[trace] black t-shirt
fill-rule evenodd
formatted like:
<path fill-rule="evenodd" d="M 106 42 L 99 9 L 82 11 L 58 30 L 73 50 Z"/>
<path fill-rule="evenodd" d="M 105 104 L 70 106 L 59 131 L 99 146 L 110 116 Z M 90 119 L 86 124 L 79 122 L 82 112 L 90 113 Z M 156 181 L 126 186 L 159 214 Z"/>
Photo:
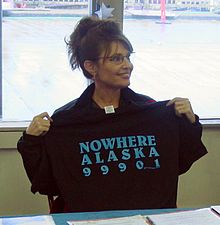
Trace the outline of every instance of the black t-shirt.
<path fill-rule="evenodd" d="M 44 139 L 45 149 L 52 168 L 53 174 L 56 184 L 70 211 L 88 211 L 130 209 L 163 208 L 176 207 L 176 200 L 178 179 L 178 175 L 188 170 L 192 163 L 207 152 L 200 139 L 201 132 L 198 129 L 197 125 L 192 125 L 187 119 L 176 117 L 172 106 L 166 107 L 166 101 L 146 105 L 134 104 L 128 104 L 118 109 L 112 114 L 105 114 L 104 110 L 87 105 L 68 117 L 64 115 L 55 117 L 52 126 Z"/>
<path fill-rule="evenodd" d="M 164 208 L 176 207 L 176 202 L 178 175 L 187 171 L 194 162 L 208 152 L 201 141 L 202 127 L 197 117 L 196 123 L 192 124 L 183 116 L 178 118 L 174 112 L 173 106 L 166 107 L 167 101 L 155 103 L 151 98 L 138 94 L 127 88 L 121 90 L 120 107 L 112 114 L 105 114 L 104 110 L 96 107 L 91 99 L 95 87 L 92 83 L 82 94 L 79 98 L 56 110 L 52 117 L 53 122 L 49 131 L 46 135 L 36 137 L 25 133 L 19 140 L 17 146 L 21 154 L 26 171 L 32 185 L 31 189 L 33 193 L 37 192 L 47 195 L 59 195 L 65 202 L 65 211 L 78 212 L 109 210 Z"/>

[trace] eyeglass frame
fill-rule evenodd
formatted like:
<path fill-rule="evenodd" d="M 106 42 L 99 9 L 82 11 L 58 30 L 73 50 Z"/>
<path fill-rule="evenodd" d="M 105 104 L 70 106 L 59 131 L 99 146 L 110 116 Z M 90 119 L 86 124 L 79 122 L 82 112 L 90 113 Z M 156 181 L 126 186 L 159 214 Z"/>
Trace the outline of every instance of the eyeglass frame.
<path fill-rule="evenodd" d="M 121 54 L 115 54 L 111 56 L 98 57 L 91 60 L 107 59 L 110 59 L 110 62 L 114 63 L 115 65 L 119 65 L 123 63 L 126 57 L 127 59 L 131 64 L 131 62 L 130 58 L 131 54 L 133 54 L 136 52 L 129 52 L 128 55 L 124 56 Z M 113 57 L 118 57 L 116 56 L 120 57 L 120 62 L 115 62 L 113 59 L 112 61 Z"/>

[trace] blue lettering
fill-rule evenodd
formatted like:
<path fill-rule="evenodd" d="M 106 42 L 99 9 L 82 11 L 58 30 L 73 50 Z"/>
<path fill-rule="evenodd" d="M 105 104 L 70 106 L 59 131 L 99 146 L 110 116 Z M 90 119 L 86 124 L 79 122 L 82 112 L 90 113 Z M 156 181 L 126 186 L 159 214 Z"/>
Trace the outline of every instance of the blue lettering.
<path fill-rule="evenodd" d="M 122 152 L 122 158 L 123 160 L 127 160 L 130 159 L 131 156 L 129 152 L 129 149 L 123 149 Z"/>
<path fill-rule="evenodd" d="M 87 167 L 86 166 L 83 170 L 84 176 L 90 176 L 91 173 L 91 169 Z"/>
<path fill-rule="evenodd" d="M 151 146 L 155 146 L 156 145 L 156 141 L 155 136 L 147 136 L 148 140 L 148 145 Z"/>
<path fill-rule="evenodd" d="M 134 148 L 135 154 L 135 159 L 144 158 L 145 158 L 145 156 L 142 151 L 143 149 L 143 147 L 139 147 L 141 148 Z"/>
<path fill-rule="evenodd" d="M 151 147 L 150 150 L 149 157 L 155 156 L 153 157 L 158 157 L 159 155 L 155 148 L 156 147 Z"/>
<path fill-rule="evenodd" d="M 101 159 L 100 154 L 100 152 L 96 152 L 95 155 L 96 159 L 96 163 L 104 163 L 104 161 L 105 160 Z"/>
<path fill-rule="evenodd" d="M 137 161 L 136 164 L 137 169 L 141 170 L 142 169 L 144 168 L 144 163 L 141 161 Z"/>
<path fill-rule="evenodd" d="M 118 166 L 120 170 L 120 172 L 124 172 L 125 171 L 127 167 L 125 163 L 119 163 Z"/>
<path fill-rule="evenodd" d="M 146 144 L 147 139 L 146 136 L 137 136 L 138 146 L 147 146 L 147 142 Z"/>
<path fill-rule="evenodd" d="M 90 143 L 90 147 L 92 151 L 99 151 L 100 150 L 102 146 L 99 140 L 94 140 Z"/>
<path fill-rule="evenodd" d="M 83 154 L 83 159 L 81 165 L 91 165 L 92 163 L 88 155 L 86 153 L 84 156 Z"/>
<path fill-rule="evenodd" d="M 110 151 L 109 154 L 108 161 L 107 159 L 108 162 L 113 161 L 118 161 L 118 159 L 115 154 L 114 151 Z"/>
<path fill-rule="evenodd" d="M 153 162 L 155 162 L 155 166 L 156 168 L 160 168 L 160 166 L 159 159 L 157 159 Z"/>
<path fill-rule="evenodd" d="M 137 146 L 136 141 L 136 137 L 134 136 L 128 136 L 128 139 L 129 147 L 136 147 Z"/>
<path fill-rule="evenodd" d="M 107 138 L 105 139 L 101 139 L 101 141 L 105 149 L 113 149 L 114 148 L 115 138 Z"/>
<path fill-rule="evenodd" d="M 117 148 L 127 148 L 128 146 L 127 147 L 126 137 L 118 137 L 116 138 L 117 144 Z"/>
<path fill-rule="evenodd" d="M 89 147 L 89 142 L 85 142 L 87 143 L 79 143 L 80 147 L 80 152 L 81 154 L 86 153 L 82 150 L 85 150 L 88 154 L 90 152 Z"/>

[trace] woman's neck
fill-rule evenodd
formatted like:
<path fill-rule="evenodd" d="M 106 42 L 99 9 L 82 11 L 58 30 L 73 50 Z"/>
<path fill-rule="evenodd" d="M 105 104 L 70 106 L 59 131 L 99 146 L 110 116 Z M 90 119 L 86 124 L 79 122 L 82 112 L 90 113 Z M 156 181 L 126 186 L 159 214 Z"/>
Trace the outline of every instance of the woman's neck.
<path fill-rule="evenodd" d="M 114 106 L 112 107 L 117 108 L 119 107 L 120 95 L 120 89 L 116 90 L 112 90 L 104 89 L 106 90 L 100 89 L 95 88 L 95 90 L 92 97 L 93 99 L 100 108 L 105 108 L 107 106 Z"/>

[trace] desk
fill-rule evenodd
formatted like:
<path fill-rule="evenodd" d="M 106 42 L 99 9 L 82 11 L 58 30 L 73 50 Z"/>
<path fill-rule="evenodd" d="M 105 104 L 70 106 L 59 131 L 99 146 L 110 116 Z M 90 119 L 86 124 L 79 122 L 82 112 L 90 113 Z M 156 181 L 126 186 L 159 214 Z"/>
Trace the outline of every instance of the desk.
<path fill-rule="evenodd" d="M 78 220 L 90 220 L 99 219 L 112 218 L 129 216 L 140 215 L 149 215 L 162 213 L 171 212 L 181 211 L 186 210 L 190 210 L 188 209 L 178 208 L 180 209 L 156 209 L 148 210 L 131 210 L 103 211 L 97 212 L 77 213 L 67 213 L 51 214 L 56 225 L 67 225 L 67 221 Z M 17 215 L 15 216 L 5 216 L 7 217 L 0 216 L 0 218 L 7 218 L 22 217 L 39 216 L 37 215 Z M 0 223 L 1 225 L 1 220 Z"/>
<path fill-rule="evenodd" d="M 56 225 L 67 225 L 67 222 L 65 221 L 72 220 L 86 220 L 93 219 L 112 218 L 121 217 L 125 216 L 140 215 L 145 215 L 156 214 L 166 212 L 171 212 L 180 210 L 184 210 L 182 209 L 158 209 L 156 210 L 131 210 L 111 211 L 103 211 L 99 212 L 79 213 L 70 213 L 56 214 L 52 214 L 52 216 L 54 220 Z"/>

